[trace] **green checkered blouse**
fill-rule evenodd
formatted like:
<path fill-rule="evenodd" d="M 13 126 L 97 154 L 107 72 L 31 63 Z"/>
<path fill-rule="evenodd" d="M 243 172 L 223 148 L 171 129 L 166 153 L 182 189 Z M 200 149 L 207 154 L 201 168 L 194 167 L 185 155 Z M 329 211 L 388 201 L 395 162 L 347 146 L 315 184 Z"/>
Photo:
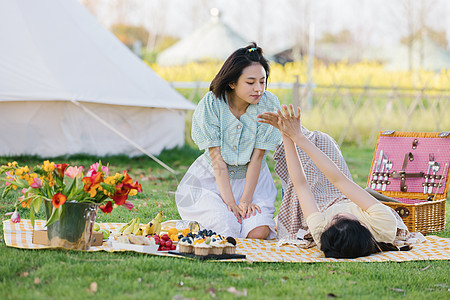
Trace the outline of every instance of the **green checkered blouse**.
<path fill-rule="evenodd" d="M 248 106 L 246 113 L 241 116 L 239 121 L 231 112 L 228 105 L 228 99 L 222 100 L 216 97 L 212 92 L 208 92 L 199 103 L 194 113 L 192 120 L 192 138 L 201 150 L 205 149 L 205 155 L 210 162 L 210 160 L 208 148 L 220 146 L 223 159 L 228 165 L 230 178 L 245 178 L 247 165 L 250 160 L 254 148 L 273 151 L 281 142 L 281 135 L 278 130 L 270 125 L 257 122 L 257 115 L 264 112 L 270 111 L 274 111 L 281 106 L 278 99 L 272 92 L 265 91 L 258 104 L 252 104 Z M 262 167 L 266 165 L 264 158 Z"/>

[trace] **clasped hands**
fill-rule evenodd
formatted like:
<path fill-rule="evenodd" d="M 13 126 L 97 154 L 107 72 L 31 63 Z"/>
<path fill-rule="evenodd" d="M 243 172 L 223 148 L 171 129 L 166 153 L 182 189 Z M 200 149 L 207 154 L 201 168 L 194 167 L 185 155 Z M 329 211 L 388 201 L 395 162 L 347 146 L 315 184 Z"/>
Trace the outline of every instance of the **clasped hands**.
<path fill-rule="evenodd" d="M 252 215 L 255 216 L 257 212 L 261 213 L 261 209 L 258 205 L 241 200 L 238 205 L 234 204 L 227 204 L 228 209 L 235 215 L 237 219 L 240 224 L 242 223 L 242 219 L 246 219 L 251 217 Z"/>

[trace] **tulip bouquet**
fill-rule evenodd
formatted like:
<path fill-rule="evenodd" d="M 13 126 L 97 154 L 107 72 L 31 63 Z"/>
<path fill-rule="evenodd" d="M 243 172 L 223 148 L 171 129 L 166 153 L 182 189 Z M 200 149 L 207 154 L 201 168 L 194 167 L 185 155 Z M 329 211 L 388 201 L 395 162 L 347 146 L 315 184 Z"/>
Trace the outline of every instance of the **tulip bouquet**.
<path fill-rule="evenodd" d="M 50 217 L 47 221 L 46 226 L 51 224 L 60 218 L 63 206 L 66 201 L 75 202 L 85 202 L 97 204 L 104 213 L 110 213 L 114 207 L 123 205 L 129 209 L 133 208 L 133 204 L 128 199 L 129 196 L 133 196 L 142 191 L 142 187 L 137 181 L 133 183 L 132 178 L 125 172 L 116 174 L 109 176 L 109 168 L 98 162 L 90 166 L 89 170 L 83 176 L 83 167 L 71 166 L 67 164 L 55 164 L 54 162 L 44 161 L 42 165 L 38 165 L 31 170 L 28 166 L 20 167 L 17 162 L 11 162 L 0 167 L 0 179 L 5 181 L 6 186 L 2 194 L 2 198 L 12 190 L 21 190 L 22 195 L 17 199 L 15 212 L 13 213 L 11 218 L 13 222 L 20 222 L 20 216 L 17 210 L 19 206 L 25 207 L 30 209 L 30 218 L 34 226 L 35 213 L 38 213 L 41 206 L 46 199 L 51 200 L 52 204 L 54 208 Z"/>

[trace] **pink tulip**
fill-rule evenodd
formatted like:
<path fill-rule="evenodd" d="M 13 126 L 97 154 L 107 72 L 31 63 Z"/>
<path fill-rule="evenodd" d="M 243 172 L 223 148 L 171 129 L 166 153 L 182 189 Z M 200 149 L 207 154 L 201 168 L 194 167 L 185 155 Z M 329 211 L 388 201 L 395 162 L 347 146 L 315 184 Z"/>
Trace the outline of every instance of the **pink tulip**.
<path fill-rule="evenodd" d="M 15 211 L 12 216 L 11 219 L 11 221 L 15 223 L 19 223 L 21 220 L 19 213 L 16 211 Z"/>
<path fill-rule="evenodd" d="M 41 187 L 41 179 L 39 178 L 33 178 L 33 183 L 30 184 L 31 189 L 32 188 L 36 188 L 37 189 Z"/>
<path fill-rule="evenodd" d="M 89 177 L 91 176 L 94 171 L 98 171 L 99 164 L 98 162 L 90 166 L 90 168 L 86 176 Z M 108 176 L 109 171 L 108 167 L 104 166 L 102 166 L 102 172 L 104 172 L 104 175 L 107 176 Z"/>
<path fill-rule="evenodd" d="M 65 172 L 65 175 L 73 179 L 73 178 L 80 177 L 82 176 L 83 168 L 83 166 L 78 167 L 74 166 L 76 167 L 68 167 Z"/>
<path fill-rule="evenodd" d="M 11 221 L 15 223 L 19 223 L 21 219 L 20 220 L 20 216 L 18 212 L 16 211 L 12 212 L 9 212 L 5 214 L 5 216 L 12 215 L 11 217 Z"/>
<path fill-rule="evenodd" d="M 127 199 L 123 205 L 125 207 L 130 210 L 133 209 L 134 206 L 132 202 L 128 200 Z"/>

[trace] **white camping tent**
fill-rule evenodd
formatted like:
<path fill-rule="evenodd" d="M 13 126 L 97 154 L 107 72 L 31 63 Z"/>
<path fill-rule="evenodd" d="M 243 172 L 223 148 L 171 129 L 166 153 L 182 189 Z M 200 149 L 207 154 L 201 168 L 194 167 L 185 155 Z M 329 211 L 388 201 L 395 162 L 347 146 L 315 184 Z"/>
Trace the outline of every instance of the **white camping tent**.
<path fill-rule="evenodd" d="M 160 53 L 157 58 L 157 63 L 164 66 L 181 65 L 191 62 L 200 62 L 206 60 L 214 60 L 225 61 L 227 57 L 237 49 L 248 45 L 249 43 L 229 26 L 222 22 L 218 9 L 211 9 L 211 20 L 184 38 Z"/>
<path fill-rule="evenodd" d="M 77 0 L 0 0 L 0 155 L 36 154 L 42 156 L 53 156 L 78 153 L 97 155 L 124 154 L 134 156 L 146 152 L 157 155 L 164 149 L 184 145 L 185 110 L 196 108 L 171 87 L 143 62 L 139 59 L 111 33 L 102 27 L 88 11 Z"/>

